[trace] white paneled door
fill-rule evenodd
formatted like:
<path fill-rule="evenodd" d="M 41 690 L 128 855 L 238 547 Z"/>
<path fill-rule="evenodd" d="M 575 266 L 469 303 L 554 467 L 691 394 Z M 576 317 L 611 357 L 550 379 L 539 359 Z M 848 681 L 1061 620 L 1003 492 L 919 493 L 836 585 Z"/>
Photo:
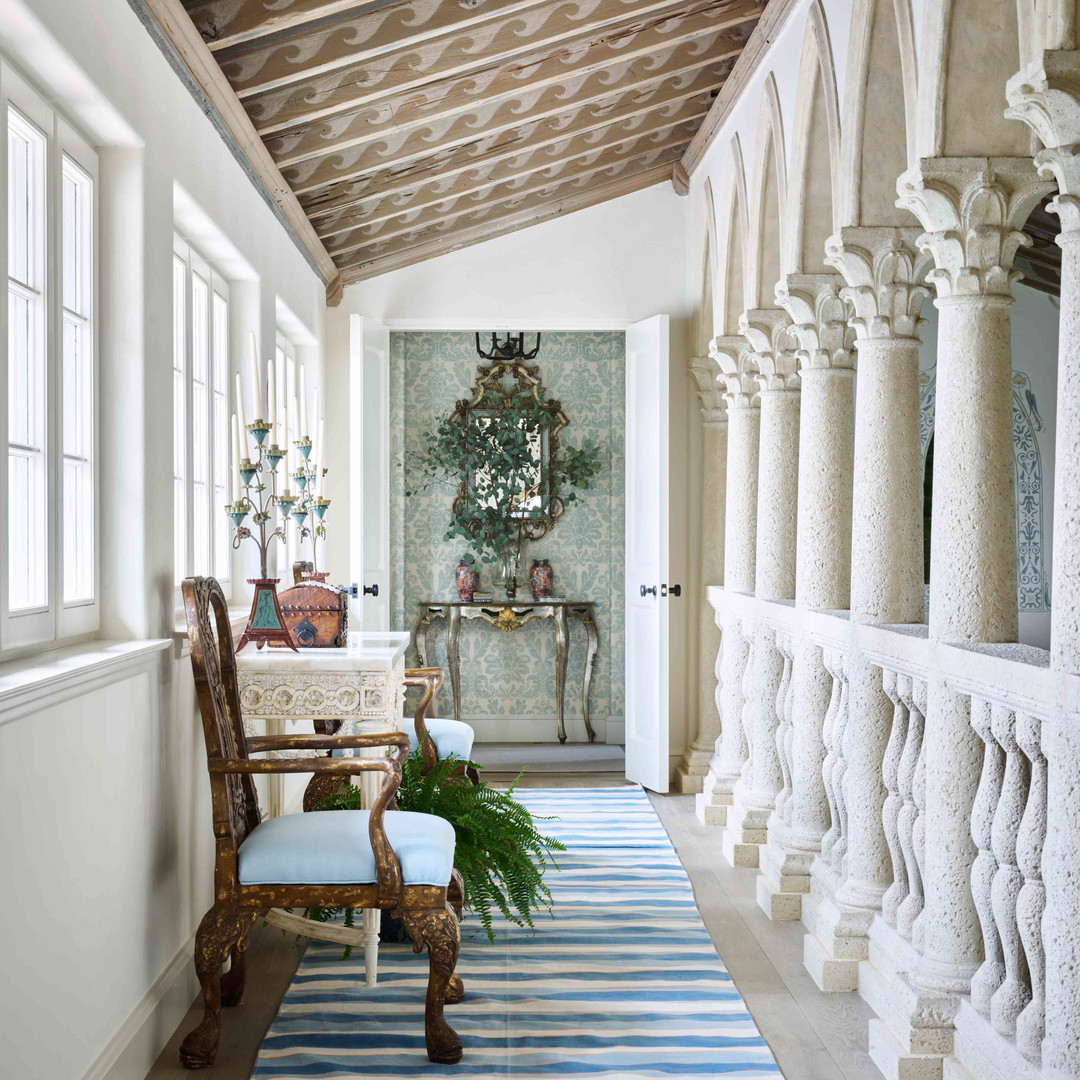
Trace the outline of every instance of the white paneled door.
<path fill-rule="evenodd" d="M 389 332 L 384 324 L 368 317 L 352 316 L 350 328 L 350 416 L 353 427 L 350 443 L 352 458 L 350 472 L 350 564 L 353 583 L 358 583 L 357 596 L 352 602 L 351 628 L 369 631 L 384 631 L 390 629 L 390 501 Z"/>
<path fill-rule="evenodd" d="M 626 722 L 625 745 L 627 778 L 657 792 L 667 792 L 669 784 L 669 609 L 667 595 L 669 552 L 669 501 L 668 478 L 669 416 L 669 319 L 664 314 L 631 325 L 627 331 L 626 380 L 626 425 L 625 664 Z"/>

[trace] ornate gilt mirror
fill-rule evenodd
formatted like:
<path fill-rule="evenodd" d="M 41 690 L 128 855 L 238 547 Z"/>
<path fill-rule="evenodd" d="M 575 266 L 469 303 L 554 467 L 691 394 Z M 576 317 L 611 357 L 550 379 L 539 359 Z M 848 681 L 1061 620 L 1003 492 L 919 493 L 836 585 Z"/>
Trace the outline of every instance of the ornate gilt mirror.
<path fill-rule="evenodd" d="M 562 501 L 556 494 L 551 462 L 557 457 L 559 434 L 569 423 L 558 400 L 548 400 L 537 366 L 527 363 L 539 353 L 540 333 L 532 350 L 524 350 L 524 334 L 500 340 L 493 334 L 488 352 L 481 348 L 479 334 L 475 335 L 478 355 L 491 363 L 478 366 L 478 374 L 469 396 L 458 401 L 449 420 L 465 425 L 479 448 L 477 466 L 466 471 L 454 507 L 455 515 L 470 506 L 490 508 L 505 500 L 506 478 L 492 474 L 492 466 L 485 463 L 484 440 L 521 438 L 531 464 L 509 484 L 516 491 L 509 500 L 513 507 L 509 512 L 521 539 L 540 540 L 565 511 Z"/>

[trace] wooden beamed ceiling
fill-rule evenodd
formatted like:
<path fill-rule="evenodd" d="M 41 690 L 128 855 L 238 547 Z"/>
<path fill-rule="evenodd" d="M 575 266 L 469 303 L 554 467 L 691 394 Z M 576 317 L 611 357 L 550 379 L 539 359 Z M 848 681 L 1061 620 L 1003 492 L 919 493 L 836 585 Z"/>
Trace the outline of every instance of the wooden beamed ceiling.
<path fill-rule="evenodd" d="M 238 144 L 260 140 L 276 167 L 268 189 L 289 185 L 293 209 L 302 209 L 322 246 L 314 261 L 340 270 L 339 287 L 671 179 L 767 5 L 765 0 L 183 0 L 140 0 L 156 18 L 201 84 L 196 68 L 220 68 L 219 87 L 204 88 L 213 103 L 231 88 L 230 112 L 247 114 Z M 181 3 L 197 34 L 178 44 L 172 23 Z"/>

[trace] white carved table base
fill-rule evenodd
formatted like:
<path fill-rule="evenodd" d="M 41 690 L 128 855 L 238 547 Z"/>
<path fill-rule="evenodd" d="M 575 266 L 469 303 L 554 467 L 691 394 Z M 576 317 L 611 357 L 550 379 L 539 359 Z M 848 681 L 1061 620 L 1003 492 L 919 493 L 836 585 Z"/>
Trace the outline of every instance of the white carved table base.
<path fill-rule="evenodd" d="M 248 736 L 292 734 L 302 722 L 313 733 L 315 720 L 341 721 L 340 734 L 370 734 L 400 732 L 404 701 L 404 651 L 410 637 L 406 634 L 376 635 L 380 641 L 396 638 L 393 658 L 381 657 L 379 666 L 373 670 L 362 649 L 310 649 L 297 654 L 283 651 L 239 653 L 237 679 L 245 732 Z M 316 922 L 286 911 L 273 908 L 266 920 L 284 929 L 309 937 L 363 948 L 366 986 L 376 985 L 380 916 L 379 909 L 363 909 L 360 929 Z M 275 817 L 283 813 L 283 774 L 268 775 L 268 816 Z M 371 807 L 381 785 L 382 775 L 374 772 L 360 776 L 363 807 Z M 310 756 L 307 750 L 272 751 L 268 756 L 278 758 Z M 385 747 L 358 751 L 362 757 L 385 757 Z"/>

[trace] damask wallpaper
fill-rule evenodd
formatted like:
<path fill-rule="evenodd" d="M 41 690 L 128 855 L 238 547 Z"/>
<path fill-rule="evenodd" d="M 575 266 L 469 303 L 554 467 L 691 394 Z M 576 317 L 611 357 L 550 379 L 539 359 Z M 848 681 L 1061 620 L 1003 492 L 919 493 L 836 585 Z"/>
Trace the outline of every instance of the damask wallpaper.
<path fill-rule="evenodd" d="M 623 564 L 624 334 L 616 332 L 544 333 L 536 361 L 549 399 L 559 400 L 570 422 L 562 437 L 576 446 L 586 437 L 596 440 L 606 457 L 595 487 L 581 495 L 544 539 L 525 548 L 525 570 L 534 558 L 548 558 L 554 570 L 556 595 L 594 601 L 600 640 L 590 699 L 591 723 L 602 741 L 607 730 L 619 737 L 623 718 Z M 468 547 L 459 540 L 444 541 L 452 496 L 440 489 L 407 497 L 406 453 L 471 389 L 479 363 L 472 332 L 392 332 L 390 365 L 393 454 L 391 544 L 395 577 L 392 586 L 392 627 L 415 630 L 420 602 L 454 598 L 453 569 Z M 462 718 L 473 723 L 479 741 L 555 741 L 554 638 L 551 622 L 537 620 L 510 634 L 474 621 L 461 634 Z M 565 707 L 570 741 L 585 741 L 580 696 L 585 631 L 573 622 Z M 430 663 L 445 664 L 442 622 L 429 631 Z M 495 566 L 480 564 L 481 589 L 502 595 L 493 585 Z M 439 715 L 450 715 L 449 686 L 440 695 Z M 518 596 L 529 596 L 527 584 Z"/>

